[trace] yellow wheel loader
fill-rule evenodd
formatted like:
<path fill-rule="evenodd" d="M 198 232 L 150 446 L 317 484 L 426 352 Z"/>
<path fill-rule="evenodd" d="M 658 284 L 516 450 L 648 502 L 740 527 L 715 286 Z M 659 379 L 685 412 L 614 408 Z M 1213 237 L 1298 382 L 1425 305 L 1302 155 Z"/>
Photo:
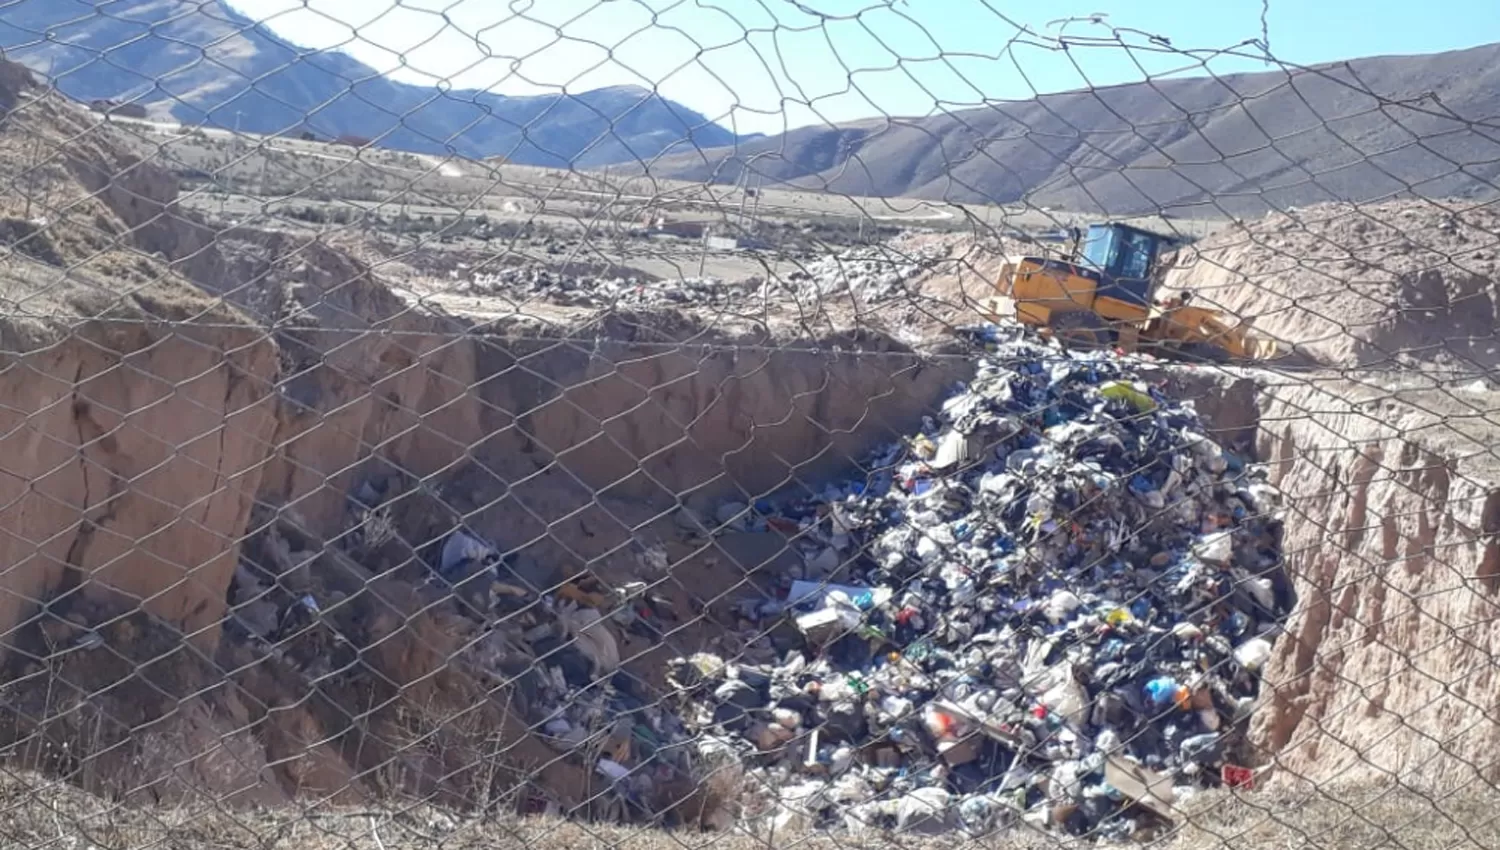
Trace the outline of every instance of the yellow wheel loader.
<path fill-rule="evenodd" d="M 1190 293 L 1159 301 L 1154 297 L 1166 270 L 1175 260 L 1177 239 L 1120 223 L 1089 224 L 1086 233 L 1073 232 L 1072 261 L 1029 256 L 1007 258 L 995 286 L 1001 297 L 983 301 L 981 311 L 992 321 L 1002 317 L 1008 301 L 1013 307 L 1013 318 L 1026 325 L 1042 328 L 1067 346 L 1077 348 L 1117 347 L 1126 351 L 1145 350 L 1155 354 L 1218 362 L 1269 360 L 1277 355 L 1275 342 L 1250 334 L 1251 319 L 1232 319 L 1216 310 L 1192 305 Z"/>

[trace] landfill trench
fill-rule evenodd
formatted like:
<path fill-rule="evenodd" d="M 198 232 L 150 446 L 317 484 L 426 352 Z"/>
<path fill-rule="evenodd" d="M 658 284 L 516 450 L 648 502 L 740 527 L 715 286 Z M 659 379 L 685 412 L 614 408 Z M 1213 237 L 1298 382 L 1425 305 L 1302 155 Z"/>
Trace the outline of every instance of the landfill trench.
<path fill-rule="evenodd" d="M 725 531 L 705 543 L 683 533 L 684 503 L 704 507 L 780 492 L 812 492 L 878 444 L 896 439 L 973 369 L 965 358 L 923 358 L 887 338 L 828 336 L 822 349 L 786 345 L 751 334 L 715 336 L 673 317 L 638 316 L 602 326 L 606 338 L 580 343 L 573 332 L 466 325 L 411 314 L 380 285 L 330 256 L 304 297 L 389 328 L 384 335 L 309 325 L 284 329 L 234 362 L 184 343 L 168 347 L 146 330 L 112 344 L 181 359 L 181 368 L 209 375 L 204 396 L 170 398 L 150 426 L 74 447 L 110 476 L 176 480 L 186 500 L 218 493 L 200 458 L 161 454 L 213 392 L 227 404 L 217 470 L 253 489 L 239 518 L 218 507 L 207 515 L 220 538 L 245 541 L 189 580 L 154 548 L 115 549 L 153 524 L 161 551 L 199 540 L 205 529 L 143 492 L 93 489 L 81 475 L 70 500 L 108 499 L 116 510 L 96 515 L 97 533 L 70 535 L 64 511 L 42 514 L 80 569 L 10 574 L 34 582 L 27 595 L 51 600 L 39 616 L 19 606 L 6 612 L 18 636 L 5 660 L 13 711 L 0 731 L 23 766 L 70 778 L 92 792 L 148 803 L 210 793 L 232 805 L 275 805 L 313 797 L 348 803 L 411 798 L 463 810 L 519 801 L 590 819 L 652 817 L 685 824 L 723 817 L 726 802 L 702 775 L 704 755 L 688 757 L 665 700 L 667 661 L 734 635 L 733 606 L 797 556 L 785 538 Z M 599 767 L 598 736 L 629 693 L 679 764 L 618 756 L 654 784 L 624 811 Z M 246 236 L 239 273 L 270 290 L 280 286 L 279 235 Z M 75 336 L 38 367 L 69 369 L 94 343 Z M 97 410 L 75 404 L 57 433 L 95 434 Z M 65 743 L 89 770 L 14 745 L 35 740 Z M 853 343 L 866 354 L 831 358 L 829 350 Z M 57 645 L 76 649 L 42 665 Z"/>
<path fill-rule="evenodd" d="M 1419 731 L 1419 717 L 1459 717 L 1453 703 L 1432 706 L 1430 670 L 1403 661 L 1462 619 L 1431 604 L 1484 609 L 1491 584 L 1418 592 L 1443 575 L 1400 560 L 1401 551 L 1443 551 L 1445 571 L 1466 550 L 1480 575 L 1493 550 L 1468 534 L 1494 520 L 1462 511 L 1493 503 L 1460 443 L 1433 436 L 1430 398 L 1399 398 L 1332 376 L 1180 365 L 1109 355 L 1070 355 L 989 329 L 959 357 L 925 357 L 896 347 L 841 359 L 812 351 L 671 351 L 624 340 L 587 351 L 542 341 L 480 341 L 471 348 L 479 400 L 466 460 L 395 448 L 326 493 L 334 525 L 388 505 L 397 540 L 429 541 L 420 551 L 357 555 L 372 576 L 390 572 L 444 603 L 441 631 L 471 636 L 450 645 L 474 677 L 504 685 L 515 751 L 542 765 L 530 806 L 578 817 L 726 828 L 734 821 L 782 835 L 809 829 L 983 832 L 1020 827 L 1106 839 L 1142 838 L 1177 825 L 1199 795 L 1404 772 L 1416 781 L 1460 785 L 1474 770 Z M 1392 619 L 1367 610 L 1382 594 L 1412 627 L 1370 637 Z M 1349 562 L 1379 559 L 1395 572 L 1351 582 Z M 1372 667 L 1410 689 L 1371 691 L 1359 676 Z M 359 596 L 363 579 L 321 592 Z M 1384 475 L 1381 457 L 1395 457 L 1402 471 Z M 495 583 L 475 598 L 473 574 Z M 1451 517 L 1400 510 L 1404 501 Z"/>
<path fill-rule="evenodd" d="M 297 723 L 359 745 L 274 767 L 287 793 L 374 794 L 365 777 L 397 775 L 400 794 L 458 804 L 523 786 L 527 806 L 580 818 L 724 828 L 736 822 L 787 835 L 811 829 L 987 832 L 1024 826 L 1103 839 L 1139 838 L 1174 826 L 1174 813 L 1200 792 L 1255 781 L 1266 762 L 1253 725 L 1268 696 L 1262 679 L 1297 601 L 1284 561 L 1280 495 L 1254 453 L 1253 387 L 1226 388 L 1217 375 L 1105 354 L 1075 355 L 1025 339 L 1017 329 L 988 328 L 954 346 L 964 354 L 922 355 L 866 334 L 859 354 L 746 345 L 658 345 L 635 324 L 621 323 L 617 341 L 524 338 L 476 327 L 465 346 L 437 346 L 404 369 L 392 352 L 427 352 L 418 336 L 338 361 L 325 356 L 289 386 L 277 433 L 284 447 L 261 487 L 250 540 L 227 589 L 224 646 L 287 678 L 242 681 L 273 728 Z M 350 382 L 348 369 L 369 358 L 426 376 L 373 394 Z M 324 413 L 369 394 L 362 418 L 329 430 Z M 291 707 L 287 682 L 314 683 L 321 702 Z M 338 350 L 342 335 L 301 334 L 300 344 Z M 1229 422 L 1220 428 L 1184 401 L 1195 397 Z M 473 759 L 491 765 L 484 773 L 455 769 Z"/>
<path fill-rule="evenodd" d="M 1173 812 L 1201 791 L 1252 781 L 1265 762 L 1252 725 L 1267 696 L 1262 680 L 1298 593 L 1284 568 L 1280 497 L 1253 453 L 1254 417 L 1211 376 L 1105 355 L 1073 356 L 993 327 L 960 346 L 967 354 L 926 356 L 865 334 L 860 354 L 747 345 L 660 345 L 636 323 L 621 323 L 615 341 L 578 342 L 474 327 L 460 346 L 448 334 L 358 338 L 299 330 L 281 342 L 313 365 L 283 382 L 270 461 L 247 525 L 248 541 L 220 600 L 219 666 L 240 670 L 220 712 L 157 708 L 189 743 L 227 737 L 250 769 L 279 781 L 231 796 L 245 803 L 324 794 L 347 802 L 394 794 L 463 808 L 521 792 L 521 807 L 580 818 L 715 828 L 968 831 L 1029 827 L 1101 838 L 1141 837 L 1174 825 Z M 247 788 L 224 760 L 188 759 L 180 787 Z M 1192 396 L 1249 420 L 1219 429 L 1182 401 Z M 84 652 L 66 672 L 82 688 L 102 675 Z M 109 620 L 109 597 L 94 596 L 86 620 Z M 152 716 L 151 699 L 126 688 L 135 716 Z M 124 714 L 107 693 L 100 711 Z M 209 682 L 207 666 L 184 681 Z"/>
<path fill-rule="evenodd" d="M 1158 835 L 1201 795 L 1408 771 L 1428 782 L 1462 784 L 1475 770 L 1424 733 L 1433 722 L 1464 723 L 1476 748 L 1494 743 L 1483 717 L 1485 679 L 1462 691 L 1434 682 L 1434 670 L 1458 670 L 1487 638 L 1454 625 L 1478 621 L 1496 590 L 1492 480 L 1461 439 L 1435 431 L 1436 402 L 1325 376 L 1181 365 L 1103 354 L 1071 355 L 993 327 L 936 357 L 870 334 L 804 347 L 640 314 L 604 326 L 602 339 L 473 324 L 462 335 L 406 314 L 388 335 L 299 327 L 278 333 L 279 360 L 245 362 L 277 380 L 255 445 L 226 442 L 220 462 L 263 468 L 246 516 L 228 534 L 246 541 L 221 581 L 169 582 L 169 571 L 95 547 L 109 535 L 69 542 L 79 563 L 108 562 L 70 590 L 67 575 L 42 576 L 39 595 L 74 596 L 56 620 L 33 621 L 6 662 L 18 715 L 3 730 L 11 740 L 90 741 L 86 772 L 24 753 L 25 762 L 111 796 L 166 802 L 207 790 L 236 805 L 315 797 L 360 804 L 400 797 L 463 809 L 501 805 L 583 819 L 711 828 L 964 831 L 1028 828 L 1109 839 Z M 149 459 L 124 431 L 118 444 L 90 443 L 91 461 L 122 473 Z M 373 280 L 351 288 L 332 275 L 350 305 L 402 313 Z M 127 490 L 97 527 L 124 536 L 141 500 Z M 39 647 L 66 642 L 86 650 L 38 667 Z M 1448 569 L 1480 577 L 1451 587 Z"/>
<path fill-rule="evenodd" d="M 670 311 L 614 314 L 560 327 L 470 322 L 412 312 L 367 270 L 333 251 L 289 257 L 284 234 L 242 232 L 217 240 L 234 251 L 203 263 L 202 285 L 236 293 L 242 311 L 193 338 L 143 322 L 95 339 L 98 325 L 37 332 L 31 372 L 9 372 L 15 406 L 75 445 L 7 438 L 48 492 L 12 495 L 69 569 L 36 563 L 9 573 L 9 706 L 0 740 L 19 763 L 116 799 L 169 804 L 206 792 L 230 805 L 281 805 L 307 798 L 361 806 L 405 798 L 466 811 L 502 807 L 587 820 L 774 832 L 1033 829 L 1114 839 L 1159 834 L 1212 795 L 1399 775 L 1450 788 L 1494 770 L 1465 756 L 1497 744 L 1485 707 L 1494 703 L 1486 623 L 1500 579 L 1493 465 L 1472 448 L 1485 434 L 1449 392 L 1388 390 L 1378 381 L 1062 352 L 996 327 L 927 354 L 874 332 L 806 337 L 712 326 Z M 144 374 L 193 377 L 122 428 L 109 411 L 137 409 L 148 386 L 109 387 L 105 343 Z M 276 299 L 302 299 L 313 321 L 274 324 Z M 79 403 L 58 405 L 52 386 L 76 386 Z M 209 308 L 174 292 L 189 316 Z"/>

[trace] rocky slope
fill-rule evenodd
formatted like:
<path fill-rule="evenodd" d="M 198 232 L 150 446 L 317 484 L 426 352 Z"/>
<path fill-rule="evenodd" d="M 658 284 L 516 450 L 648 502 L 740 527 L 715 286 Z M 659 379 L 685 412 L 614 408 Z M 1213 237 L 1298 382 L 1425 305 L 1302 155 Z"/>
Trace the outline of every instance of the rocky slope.
<path fill-rule="evenodd" d="M 501 156 L 517 163 L 556 166 L 637 162 L 670 150 L 731 144 L 736 137 L 698 113 L 641 88 L 619 87 L 566 95 L 512 97 L 476 91 L 446 90 L 391 81 L 370 67 L 339 52 L 312 52 L 293 44 L 218 0 L 20 0 L 8 3 L 0 20 L 0 44 L 6 58 L 52 75 L 62 91 L 79 100 L 108 99 L 141 105 L 158 117 L 267 134 L 313 132 L 323 138 L 356 135 L 390 148 L 441 154 L 452 151 L 475 158 Z"/>

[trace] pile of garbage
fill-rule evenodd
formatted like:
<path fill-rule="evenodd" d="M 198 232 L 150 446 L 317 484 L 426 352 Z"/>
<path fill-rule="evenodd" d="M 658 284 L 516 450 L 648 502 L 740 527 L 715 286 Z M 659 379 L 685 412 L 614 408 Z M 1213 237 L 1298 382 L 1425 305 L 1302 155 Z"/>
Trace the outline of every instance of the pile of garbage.
<path fill-rule="evenodd" d="M 459 294 L 483 296 L 501 296 L 523 301 L 537 299 L 561 305 L 603 308 L 703 305 L 726 305 L 749 298 L 758 286 L 754 284 L 729 282 L 712 276 L 661 280 L 645 280 L 635 277 L 609 277 L 567 274 L 539 265 L 529 265 L 493 272 L 476 274 L 458 286 Z"/>
<path fill-rule="evenodd" d="M 728 743 L 744 760 L 744 815 L 777 827 L 959 829 L 976 833 L 1023 824 L 1112 840 L 1147 834 L 1171 822 L 1175 806 L 1204 787 L 1253 783 L 1245 731 L 1260 694 L 1259 674 L 1295 600 L 1281 563 L 1279 496 L 1260 469 L 1211 440 L 1191 404 L 1174 402 L 1138 375 L 1129 360 L 1102 353 L 1069 355 L 1027 340 L 994 343 L 973 377 L 918 434 L 869 458 L 865 477 L 828 486 L 819 497 L 724 504 L 707 527 L 785 536 L 802 557 L 768 595 L 738 600 L 745 649 L 730 659 L 702 653 L 673 662 L 682 724 L 696 737 Z"/>
<path fill-rule="evenodd" d="M 654 585 L 671 571 L 666 549 L 642 544 L 637 580 L 610 586 L 587 573 L 570 577 L 522 553 L 505 554 L 470 528 L 448 535 L 429 576 L 435 594 L 453 599 L 483 627 L 466 660 L 505 684 L 514 709 L 545 743 L 595 776 L 620 818 L 671 824 L 674 806 L 695 789 L 732 804 L 741 824 L 767 829 L 958 830 L 976 834 L 1026 825 L 1108 840 L 1142 838 L 1172 823 L 1177 805 L 1204 788 L 1255 782 L 1246 731 L 1261 694 L 1260 674 L 1296 600 L 1282 566 L 1279 496 L 1258 467 L 1212 440 L 1192 406 L 1169 399 L 1130 359 L 1106 353 L 1069 354 L 989 327 L 976 372 L 917 433 L 866 458 L 860 478 L 828 484 L 821 493 L 721 504 L 710 518 L 685 508 L 676 517 L 677 531 L 696 544 L 715 534 L 771 535 L 798 554 L 752 575 L 754 594 L 732 601 L 739 628 L 719 638 L 718 649 L 672 660 L 663 692 L 632 668 L 621 641 L 629 633 L 655 645 L 701 614 L 677 609 Z M 315 618 L 320 601 L 300 597 L 277 609 L 247 609 L 246 630 L 272 638 Z M 308 647 L 307 664 L 348 652 L 335 641 Z M 246 579 L 238 589 L 251 602 L 262 589 Z M 372 491 L 355 499 L 368 511 L 382 499 Z"/>
<path fill-rule="evenodd" d="M 944 245 L 934 244 L 903 250 L 887 246 L 877 246 L 853 248 L 834 255 L 825 255 L 782 278 L 766 281 L 763 294 L 774 296 L 790 290 L 799 301 L 814 301 L 844 293 L 851 293 L 865 305 L 876 304 L 911 295 L 905 284 L 932 268 L 947 255 L 948 249 Z"/>

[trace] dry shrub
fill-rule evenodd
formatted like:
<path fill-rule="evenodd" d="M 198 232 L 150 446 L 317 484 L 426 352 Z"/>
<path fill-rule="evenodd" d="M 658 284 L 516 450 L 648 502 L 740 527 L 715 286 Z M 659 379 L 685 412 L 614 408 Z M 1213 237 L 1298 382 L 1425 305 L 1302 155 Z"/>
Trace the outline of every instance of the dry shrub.
<path fill-rule="evenodd" d="M 258 788 L 265 762 L 247 732 L 251 713 L 221 670 L 184 640 L 182 634 L 122 600 L 78 600 L 66 618 L 44 613 L 19 632 L 4 667 L 5 684 L 0 689 L 0 754 L 20 769 L 44 771 L 102 796 L 136 802 L 174 801 L 199 793 L 230 800 L 240 794 L 262 802 L 285 799 L 273 789 Z M 99 636 L 95 645 L 84 643 L 91 632 Z"/>
<path fill-rule="evenodd" d="M 737 830 L 724 833 L 688 833 L 564 821 L 548 817 L 519 818 L 498 813 L 464 816 L 432 806 L 277 808 L 230 812 L 211 806 L 120 806 L 32 774 L 0 776 L 0 833 L 7 847 L 170 847 L 185 850 L 453 850 L 571 850 L 593 846 L 631 850 L 763 850 L 770 846 L 825 850 L 900 847 L 916 850 L 952 850 L 956 847 L 1021 850 L 1064 847 L 1064 838 L 1027 831 L 981 836 L 872 836 L 861 842 L 825 832 L 778 834 L 769 842 Z M 1500 845 L 1495 821 L 1500 794 L 1485 784 L 1443 797 L 1412 788 L 1363 786 L 1200 796 L 1186 806 L 1184 827 L 1153 845 L 1161 850 L 1283 850 L 1296 847 L 1341 850 L 1485 850 Z"/>

